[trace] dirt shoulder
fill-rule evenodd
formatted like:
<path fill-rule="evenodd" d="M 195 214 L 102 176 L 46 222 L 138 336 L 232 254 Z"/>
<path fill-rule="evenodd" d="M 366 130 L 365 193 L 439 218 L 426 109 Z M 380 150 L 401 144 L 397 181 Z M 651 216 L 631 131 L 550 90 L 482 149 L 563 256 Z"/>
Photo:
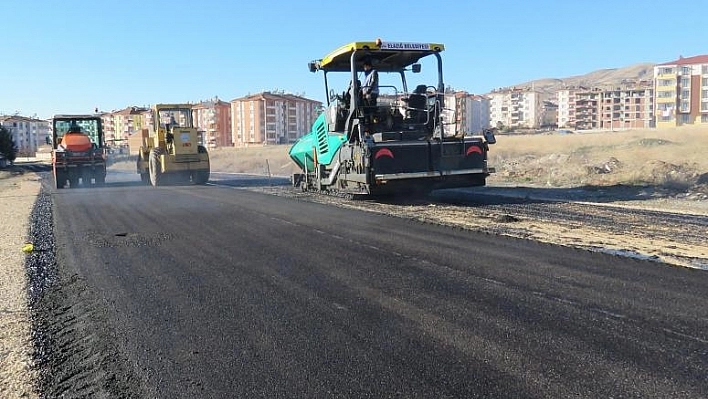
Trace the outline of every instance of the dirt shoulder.
<path fill-rule="evenodd" d="M 553 201 L 575 202 L 579 203 L 586 202 L 599 206 L 624 207 L 630 209 L 644 209 L 685 214 L 708 215 L 708 194 L 701 191 L 683 191 L 663 189 L 651 186 L 633 186 L 619 185 L 595 187 L 546 187 L 539 185 L 520 185 L 504 182 L 491 182 L 488 186 L 474 190 L 491 195 L 497 195 L 515 198 L 523 198 Z"/>
<path fill-rule="evenodd" d="M 646 259 L 686 267 L 708 270 L 708 244 L 705 239 L 708 229 L 708 202 L 669 197 L 649 198 L 635 198 L 635 188 L 616 187 L 600 192 L 587 193 L 580 189 L 560 190 L 560 191 L 523 187 L 519 188 L 484 187 L 470 190 L 459 190 L 467 195 L 482 194 L 491 198 L 505 198 L 509 200 L 491 200 L 482 209 L 472 208 L 466 212 L 453 205 L 444 205 L 448 212 L 438 210 L 437 214 L 452 224 L 459 223 L 483 228 L 485 222 L 495 233 L 622 256 Z M 446 198 L 455 198 L 455 193 L 447 193 Z M 479 213 L 479 218 L 469 218 L 470 214 Z"/>
<path fill-rule="evenodd" d="M 34 385 L 37 375 L 32 363 L 31 326 L 27 301 L 27 282 L 25 268 L 25 255 L 21 250 L 27 239 L 30 215 L 41 186 L 39 179 L 34 173 L 0 171 L 0 246 L 0 398 L 37 398 Z"/>

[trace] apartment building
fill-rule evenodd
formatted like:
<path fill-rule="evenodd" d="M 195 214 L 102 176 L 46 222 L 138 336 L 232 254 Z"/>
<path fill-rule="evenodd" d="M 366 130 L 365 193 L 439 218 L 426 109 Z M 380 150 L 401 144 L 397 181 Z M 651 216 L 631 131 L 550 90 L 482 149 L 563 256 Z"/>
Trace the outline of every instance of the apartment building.
<path fill-rule="evenodd" d="M 234 145 L 232 134 L 231 105 L 229 102 L 223 101 L 216 97 L 212 100 L 198 102 L 193 108 L 194 125 L 202 132 L 203 141 L 209 148 L 224 147 L 229 147 Z"/>
<path fill-rule="evenodd" d="M 629 84 L 624 87 L 616 87 L 605 89 L 601 92 L 601 103 L 599 127 L 603 129 L 612 129 L 646 128 L 655 127 L 654 120 L 654 91 L 652 82 L 638 82 L 633 84 Z"/>
<path fill-rule="evenodd" d="M 454 110 L 454 115 L 457 133 L 463 133 L 466 135 L 480 134 L 485 129 L 490 127 L 489 116 L 490 103 L 488 98 L 482 96 L 470 94 L 464 91 L 455 91 L 457 92 L 445 94 L 445 108 L 450 111 Z M 448 119 L 453 119 L 451 115 Z"/>
<path fill-rule="evenodd" d="M 463 127 L 467 130 L 464 130 L 466 134 L 480 134 L 483 130 L 491 127 L 490 118 L 490 99 L 484 96 L 478 95 L 472 95 L 467 98 L 466 105 L 467 124 Z"/>
<path fill-rule="evenodd" d="M 8 130 L 11 134 L 14 142 L 18 149 L 17 154 L 18 157 L 32 157 L 36 156 L 38 147 L 47 143 L 51 138 L 51 121 L 32 118 L 16 115 L 8 116 L 0 116 L 0 124 Z"/>
<path fill-rule="evenodd" d="M 295 142 L 301 136 L 309 132 L 322 107 L 321 102 L 285 93 L 263 92 L 231 100 L 232 130 L 232 139 L 236 146 L 245 146 L 253 144 L 282 144 Z"/>
<path fill-rule="evenodd" d="M 653 88 L 650 82 L 626 82 L 623 87 L 589 88 L 579 87 L 560 90 L 557 94 L 558 108 L 557 124 L 559 128 L 568 128 L 578 130 L 644 128 L 653 127 Z"/>
<path fill-rule="evenodd" d="M 507 127 L 511 125 L 510 106 L 510 97 L 503 92 L 497 91 L 487 94 L 487 96 L 490 100 L 490 124 L 494 127 Z"/>
<path fill-rule="evenodd" d="M 677 60 L 661 64 L 654 67 L 654 88 L 656 95 L 655 111 L 657 127 L 670 127 L 695 124 L 708 124 L 708 54 L 685 58 L 681 57 Z"/>
<path fill-rule="evenodd" d="M 539 124 L 541 128 L 553 128 L 557 127 L 558 111 L 558 103 L 548 100 L 543 101 L 541 108 L 540 119 Z"/>
<path fill-rule="evenodd" d="M 513 88 L 494 91 L 486 95 L 490 100 L 490 123 L 493 127 L 520 128 L 538 128 L 542 125 L 544 118 L 543 116 L 544 104 L 548 96 L 543 93 L 529 89 L 521 89 Z"/>
<path fill-rule="evenodd" d="M 115 119 L 112 113 L 108 112 L 100 114 L 102 122 L 102 127 L 104 134 L 104 139 L 107 145 L 111 145 L 116 142 Z"/>
<path fill-rule="evenodd" d="M 568 107 L 573 107 L 573 113 L 569 118 L 567 127 L 579 130 L 591 130 L 600 128 L 600 105 L 602 101 L 602 93 L 600 89 L 588 89 L 584 88 L 574 92 L 573 100 L 576 102 Z"/>
<path fill-rule="evenodd" d="M 557 126 L 562 129 L 575 127 L 571 125 L 571 120 L 574 120 L 575 116 L 575 90 L 567 89 L 562 89 L 557 92 L 557 102 L 558 106 L 557 113 Z"/>
<path fill-rule="evenodd" d="M 109 145 L 119 146 L 126 145 L 130 136 L 140 131 L 148 126 L 145 120 L 145 114 L 150 110 L 140 107 L 132 106 L 121 110 L 103 114 L 101 115 L 105 141 Z"/>

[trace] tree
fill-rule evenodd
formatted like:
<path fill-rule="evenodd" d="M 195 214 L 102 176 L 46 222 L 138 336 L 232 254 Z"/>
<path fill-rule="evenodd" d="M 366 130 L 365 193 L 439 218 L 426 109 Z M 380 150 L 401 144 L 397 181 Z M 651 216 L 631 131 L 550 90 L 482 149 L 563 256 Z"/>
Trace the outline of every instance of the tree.
<path fill-rule="evenodd" d="M 13 139 L 10 131 L 4 127 L 5 126 L 0 125 L 0 152 L 11 164 L 16 158 L 18 149 Z"/>

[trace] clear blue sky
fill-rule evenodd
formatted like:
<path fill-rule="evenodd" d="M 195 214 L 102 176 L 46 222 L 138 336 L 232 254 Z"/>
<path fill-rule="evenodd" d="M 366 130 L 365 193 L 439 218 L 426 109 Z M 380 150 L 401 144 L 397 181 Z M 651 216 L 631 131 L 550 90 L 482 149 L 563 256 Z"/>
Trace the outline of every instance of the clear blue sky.
<path fill-rule="evenodd" d="M 708 52 L 705 29 L 708 1 L 680 3 L 647 0 L 443 1 L 434 2 L 387 0 L 361 2 L 202 0 L 198 1 L 104 0 L 3 0 L 0 24 L 0 113 L 48 118 L 55 113 L 91 113 L 96 106 L 105 111 L 164 102 L 194 102 L 217 96 L 226 101 L 259 91 L 281 89 L 321 101 L 325 98 L 321 75 L 308 72 L 307 63 L 348 42 L 380 38 L 391 41 L 444 42 L 445 84 L 480 95 L 496 88 L 542 78 L 562 78 L 601 69 L 623 67 L 644 62 L 660 63 Z"/>

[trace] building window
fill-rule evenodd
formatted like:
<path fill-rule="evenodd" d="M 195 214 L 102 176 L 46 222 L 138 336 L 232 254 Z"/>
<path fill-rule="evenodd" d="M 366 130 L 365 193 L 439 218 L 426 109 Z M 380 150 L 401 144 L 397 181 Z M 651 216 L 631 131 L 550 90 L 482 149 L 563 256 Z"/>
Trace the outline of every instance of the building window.
<path fill-rule="evenodd" d="M 681 114 L 680 116 L 679 114 L 678 120 L 680 123 L 685 124 L 689 123 L 690 118 L 689 120 L 690 115 L 685 114 Z"/>
<path fill-rule="evenodd" d="M 705 114 L 701 115 L 701 122 L 704 123 L 708 123 L 708 114 Z"/>
<path fill-rule="evenodd" d="M 660 75 L 667 74 L 672 74 L 674 73 L 674 69 L 671 67 L 661 67 L 663 68 L 659 68 L 659 73 Z"/>
<path fill-rule="evenodd" d="M 690 112 L 690 105 L 689 101 L 687 101 L 683 100 L 685 101 L 681 101 L 680 108 L 680 112 Z"/>
<path fill-rule="evenodd" d="M 690 78 L 686 77 L 682 77 L 680 83 L 681 87 L 690 87 Z"/>

